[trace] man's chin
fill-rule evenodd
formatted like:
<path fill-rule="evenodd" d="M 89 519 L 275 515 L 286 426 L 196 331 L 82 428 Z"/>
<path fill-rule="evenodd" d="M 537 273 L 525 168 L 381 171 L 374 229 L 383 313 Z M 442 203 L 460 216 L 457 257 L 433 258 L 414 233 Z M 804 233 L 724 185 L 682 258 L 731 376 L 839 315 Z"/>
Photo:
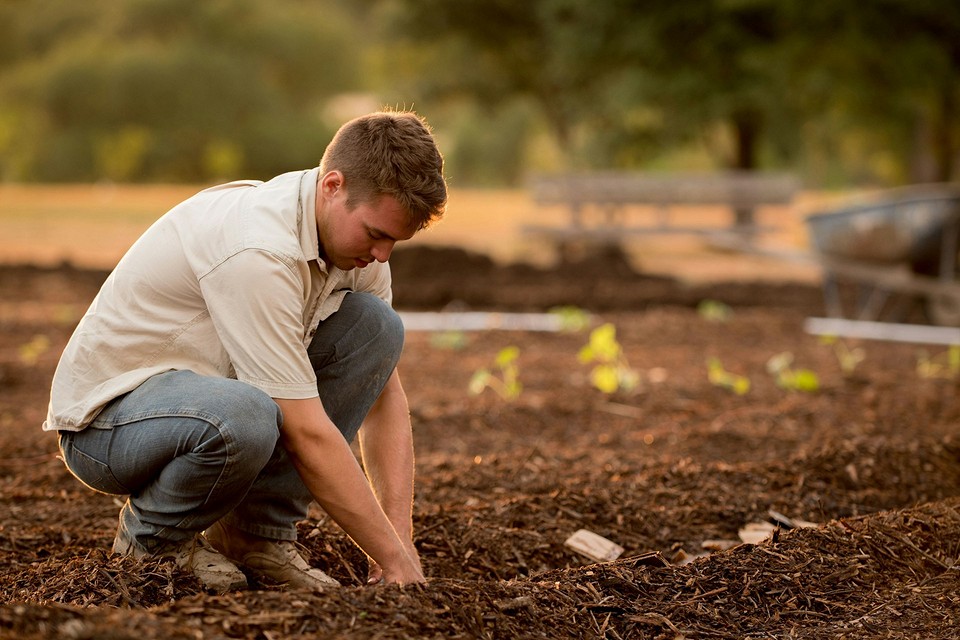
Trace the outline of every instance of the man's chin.
<path fill-rule="evenodd" d="M 341 259 L 335 259 L 330 261 L 334 266 L 343 271 L 349 271 L 358 268 L 362 269 L 372 263 L 370 262 L 355 258 L 343 258 Z"/>

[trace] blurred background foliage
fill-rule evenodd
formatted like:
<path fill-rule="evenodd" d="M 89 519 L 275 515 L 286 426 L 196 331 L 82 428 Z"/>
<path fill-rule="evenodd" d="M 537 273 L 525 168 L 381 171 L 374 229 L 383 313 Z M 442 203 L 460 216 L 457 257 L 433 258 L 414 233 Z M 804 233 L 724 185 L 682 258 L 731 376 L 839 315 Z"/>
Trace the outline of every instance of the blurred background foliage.
<path fill-rule="evenodd" d="M 808 187 L 826 188 L 957 179 L 960 165 L 960 3 L 937 0 L 874 0 L 856 3 L 827 0 L 242 0 L 0 0 L 0 181 L 196 182 L 241 177 L 261 177 L 316 164 L 332 132 L 347 118 L 385 106 L 416 109 L 430 120 L 443 147 L 452 184 L 459 187 L 515 186 L 531 172 L 566 169 L 713 170 L 728 168 L 789 170 L 798 173 Z"/>

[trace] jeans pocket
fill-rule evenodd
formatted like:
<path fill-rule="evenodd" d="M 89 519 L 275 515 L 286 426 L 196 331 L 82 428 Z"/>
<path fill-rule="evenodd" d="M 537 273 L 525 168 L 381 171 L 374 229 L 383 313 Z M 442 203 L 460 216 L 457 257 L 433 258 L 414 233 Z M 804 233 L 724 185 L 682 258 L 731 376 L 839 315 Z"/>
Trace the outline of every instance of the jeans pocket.
<path fill-rule="evenodd" d="M 60 447 L 66 466 L 71 473 L 86 486 L 98 492 L 115 495 L 125 495 L 130 492 L 116 480 L 107 463 L 101 461 L 78 449 L 69 435 L 62 435 L 60 441 Z"/>

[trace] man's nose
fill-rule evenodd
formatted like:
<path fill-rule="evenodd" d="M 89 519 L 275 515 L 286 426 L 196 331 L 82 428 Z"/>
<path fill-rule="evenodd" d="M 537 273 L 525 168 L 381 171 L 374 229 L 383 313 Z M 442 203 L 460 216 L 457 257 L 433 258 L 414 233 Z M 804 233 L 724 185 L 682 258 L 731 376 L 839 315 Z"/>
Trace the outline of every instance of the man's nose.
<path fill-rule="evenodd" d="M 371 250 L 372 257 L 377 261 L 382 263 L 387 261 L 389 258 L 395 245 L 395 241 L 391 240 L 384 240 L 374 244 Z"/>

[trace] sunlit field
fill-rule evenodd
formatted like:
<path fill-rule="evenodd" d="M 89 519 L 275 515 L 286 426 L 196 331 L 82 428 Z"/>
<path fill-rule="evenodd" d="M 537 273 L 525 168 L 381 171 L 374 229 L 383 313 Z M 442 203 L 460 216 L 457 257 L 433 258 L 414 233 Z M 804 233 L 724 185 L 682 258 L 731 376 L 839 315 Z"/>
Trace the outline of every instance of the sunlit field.
<path fill-rule="evenodd" d="M 135 239 L 166 210 L 204 187 L 196 185 L 125 185 L 99 184 L 58 186 L 0 185 L 0 263 L 50 265 L 68 262 L 78 267 L 111 268 Z M 708 246 L 702 239 L 688 235 L 652 234 L 633 238 L 628 245 L 637 267 L 645 272 L 671 275 L 694 282 L 733 278 L 808 280 L 818 277 L 817 267 L 809 258 L 804 218 L 841 197 L 804 192 L 789 206 L 760 208 L 757 222 L 773 230 L 759 238 L 759 246 L 779 257 L 742 254 Z M 445 219 L 417 236 L 412 242 L 459 247 L 486 254 L 500 262 L 522 261 L 545 267 L 555 259 L 551 245 L 521 232 L 528 224 L 563 224 L 567 213 L 560 207 L 538 208 L 524 190 L 452 190 Z M 670 219 L 679 225 L 723 228 L 732 214 L 722 207 L 678 207 L 670 210 Z M 637 208 L 629 213 L 637 224 L 655 224 L 659 212 L 651 208 Z"/>

